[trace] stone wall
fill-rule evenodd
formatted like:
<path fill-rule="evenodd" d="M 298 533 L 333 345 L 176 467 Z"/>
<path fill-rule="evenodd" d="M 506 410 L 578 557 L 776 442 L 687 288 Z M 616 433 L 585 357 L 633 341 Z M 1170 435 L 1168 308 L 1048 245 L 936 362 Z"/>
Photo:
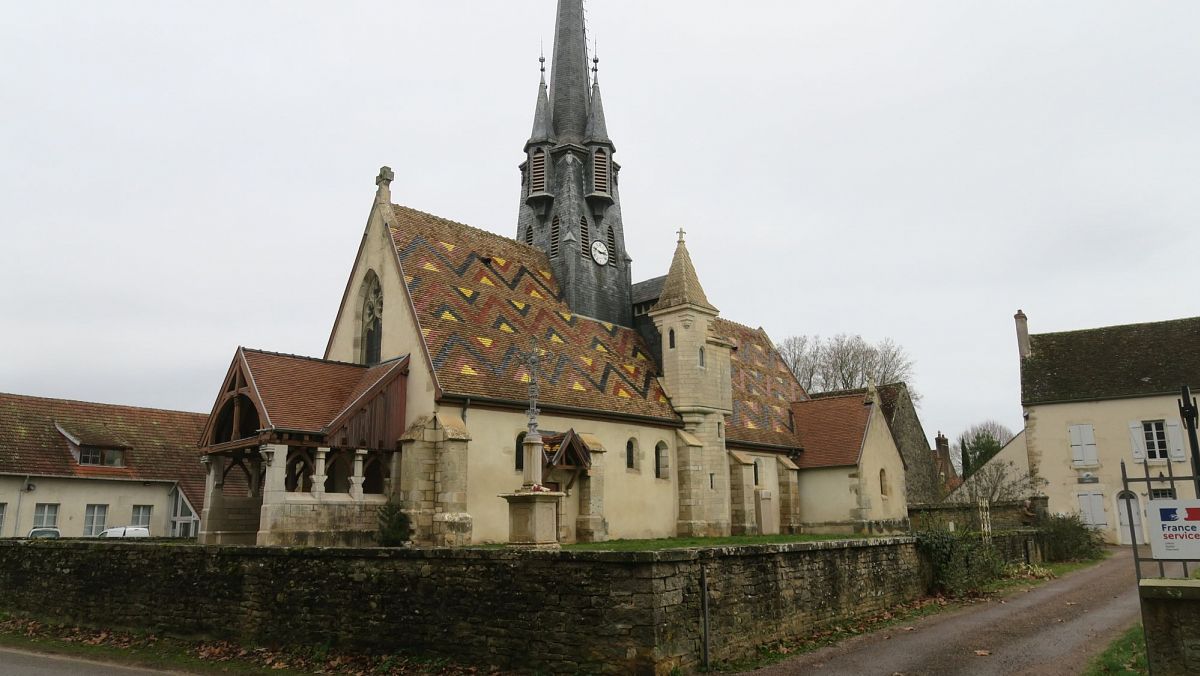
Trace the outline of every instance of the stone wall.
<path fill-rule="evenodd" d="M 1200 673 L 1200 580 L 1156 579 L 1142 579 L 1139 584 L 1143 625 L 1145 629 L 1148 662 L 1151 672 L 1157 676 L 1170 676 Z"/>
<path fill-rule="evenodd" d="M 978 530 L 980 526 L 980 516 L 978 506 L 970 503 L 910 504 L 908 508 L 910 525 L 914 531 L 950 529 L 952 523 L 955 530 Z M 1019 501 L 992 503 L 989 508 L 992 531 L 1011 530 L 1030 526 L 1024 515 L 1024 501 Z M 1032 506 L 1035 513 L 1044 515 L 1046 511 L 1046 498 L 1042 496 L 1032 498 Z"/>
<path fill-rule="evenodd" d="M 711 656 L 714 661 L 746 656 L 760 643 L 881 610 L 917 597 L 925 591 L 927 573 L 912 538 L 882 539 L 655 552 L 563 552 L 466 549 L 334 549 L 63 541 L 52 542 L 0 541 L 0 609 L 20 614 L 87 625 L 231 639 L 257 644 L 332 645 L 348 649 L 387 652 L 401 650 L 511 668 L 524 667 L 559 672 L 661 673 L 698 666 L 702 655 L 701 570 L 708 586 Z"/>

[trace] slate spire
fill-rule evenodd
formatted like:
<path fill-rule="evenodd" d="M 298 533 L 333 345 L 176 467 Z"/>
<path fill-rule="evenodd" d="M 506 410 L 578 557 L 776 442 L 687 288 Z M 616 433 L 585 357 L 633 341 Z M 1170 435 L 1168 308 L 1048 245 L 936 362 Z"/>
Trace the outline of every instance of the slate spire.
<path fill-rule="evenodd" d="M 589 82 L 583 5 L 582 0 L 559 0 L 557 13 L 551 79 L 549 95 L 555 136 L 562 142 L 579 143 L 583 141 L 588 120 L 589 109 Z"/>
<path fill-rule="evenodd" d="M 593 56 L 593 81 L 590 102 L 590 108 L 588 122 L 586 130 L 586 141 L 591 142 L 601 142 L 611 144 L 607 131 L 598 79 L 598 58 Z"/>
<path fill-rule="evenodd" d="M 526 145 L 527 150 L 529 146 L 539 143 L 551 142 L 553 138 L 552 124 L 550 118 L 550 107 L 547 92 L 547 86 L 545 78 L 545 57 L 541 56 L 539 60 L 541 64 L 541 76 L 531 136 Z"/>

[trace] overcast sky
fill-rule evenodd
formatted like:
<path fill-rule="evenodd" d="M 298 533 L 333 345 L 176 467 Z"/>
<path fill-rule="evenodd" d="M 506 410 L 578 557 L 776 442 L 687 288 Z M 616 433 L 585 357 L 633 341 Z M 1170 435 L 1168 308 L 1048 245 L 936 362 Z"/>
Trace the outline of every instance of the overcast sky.
<path fill-rule="evenodd" d="M 857 333 L 872 341 L 890 336 L 913 356 L 925 430 L 953 435 L 986 417 L 1021 427 L 1014 311 L 1023 308 L 1035 333 L 1198 315 L 1194 266 L 1200 220 L 1200 2 L 917 2 L 742 2 L 595 0 L 587 4 L 590 36 L 597 39 L 608 126 L 617 147 L 627 242 L 637 280 L 665 274 L 681 225 L 708 296 L 726 318 L 765 329 L 777 341 L 796 334 Z M 380 164 L 395 168 L 394 201 L 512 237 L 515 232 L 522 151 L 535 105 L 539 43 L 552 44 L 554 1 L 487 2 L 0 2 L 0 391 L 208 412 L 237 345 L 321 356 L 369 210 Z"/>

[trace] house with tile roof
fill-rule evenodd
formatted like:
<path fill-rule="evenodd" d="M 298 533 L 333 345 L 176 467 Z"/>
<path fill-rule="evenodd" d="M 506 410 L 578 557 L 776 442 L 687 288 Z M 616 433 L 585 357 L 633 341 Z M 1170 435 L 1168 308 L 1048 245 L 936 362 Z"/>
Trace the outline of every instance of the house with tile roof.
<path fill-rule="evenodd" d="M 0 393 L 0 537 L 22 537 L 35 527 L 57 527 L 64 537 L 94 536 L 110 526 L 136 525 L 149 527 L 151 535 L 161 537 L 195 537 L 204 500 L 204 474 L 198 462 L 196 443 L 208 417 L 202 414 Z"/>
<path fill-rule="evenodd" d="M 808 398 L 764 331 L 726 320 L 707 297 L 680 230 L 668 274 L 634 284 L 624 234 L 615 147 L 606 127 L 595 58 L 588 60 L 581 0 L 559 0 L 549 85 L 543 60 L 531 134 L 524 145 L 517 224 L 512 239 L 392 202 L 393 172 L 385 166 L 376 177 L 376 195 L 322 359 L 239 349 L 230 367 L 201 442 L 208 465 L 208 496 L 200 537 L 205 542 L 350 545 L 370 543 L 379 507 L 391 498 L 409 515 L 417 544 L 448 545 L 508 541 L 512 524 L 505 496 L 520 488 L 559 492 L 553 527 L 558 541 L 799 531 L 804 522 L 799 485 L 806 443 L 794 420 L 792 405 Z M 904 511 L 901 482 L 888 513 Z M 537 462 L 539 482 L 531 485 L 526 462 Z M 542 443 L 531 456 L 527 438 Z"/>
<path fill-rule="evenodd" d="M 804 442 L 804 451 L 799 457 L 799 510 L 808 529 L 817 532 L 854 532 L 865 523 L 878 530 L 892 530 L 903 527 L 907 516 L 905 463 L 888 422 L 878 389 L 871 386 L 862 390 L 823 393 L 806 400 L 794 402 L 791 407 L 796 428 Z"/>
<path fill-rule="evenodd" d="M 1200 385 L 1200 364 L 1191 348 L 1200 341 L 1200 317 L 1031 335 L 1026 315 L 1020 310 L 1015 316 L 1020 361 L 1021 399 L 1025 421 L 1023 434 L 1028 470 L 1048 497 L 1048 510 L 1061 513 L 1076 513 L 1113 543 L 1130 542 L 1129 512 L 1134 513 L 1133 527 L 1138 541 L 1144 541 L 1148 499 L 1196 498 L 1191 482 L 1139 484 L 1125 492 L 1121 479 L 1122 461 L 1131 476 L 1150 477 L 1191 474 L 1191 465 L 1178 403 L 1181 385 Z"/>

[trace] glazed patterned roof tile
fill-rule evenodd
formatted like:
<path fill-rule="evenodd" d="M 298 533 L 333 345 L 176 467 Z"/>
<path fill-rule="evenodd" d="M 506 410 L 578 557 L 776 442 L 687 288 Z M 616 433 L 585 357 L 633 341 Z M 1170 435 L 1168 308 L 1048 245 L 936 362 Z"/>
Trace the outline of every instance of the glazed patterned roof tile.
<path fill-rule="evenodd" d="M 862 394 L 846 394 L 838 396 L 827 396 L 794 403 L 792 408 L 798 434 L 804 445 L 804 451 L 796 462 L 800 469 L 857 465 L 871 410 Z"/>
<path fill-rule="evenodd" d="M 198 443 L 207 418 L 205 414 L 26 396 L 0 393 L 0 472 L 46 476 L 138 480 L 177 481 L 194 508 L 202 510 L 204 497 L 204 472 L 199 460 Z M 125 448 L 124 467 L 82 466 L 72 456 L 69 443 L 57 427 L 62 428 L 86 445 Z"/>
<path fill-rule="evenodd" d="M 772 341 L 762 329 L 754 329 L 728 320 L 717 318 L 712 325 L 712 330 L 733 343 L 736 348 L 731 354 L 731 380 L 733 400 L 733 414 L 727 421 L 727 437 L 734 446 L 738 441 L 796 448 L 801 447 L 801 440 L 794 430 L 789 416 L 792 403 L 806 399 L 807 395 L 776 350 Z"/>
<path fill-rule="evenodd" d="M 658 370 L 647 347 L 635 330 L 573 314 L 564 301 L 545 252 L 498 235 L 394 204 L 391 233 L 439 384 L 446 393 L 518 401 L 528 400 L 529 373 L 519 354 L 529 349 L 531 335 L 550 356 L 543 372 L 540 401 L 549 404 L 674 421 L 678 420 L 657 380 Z"/>

